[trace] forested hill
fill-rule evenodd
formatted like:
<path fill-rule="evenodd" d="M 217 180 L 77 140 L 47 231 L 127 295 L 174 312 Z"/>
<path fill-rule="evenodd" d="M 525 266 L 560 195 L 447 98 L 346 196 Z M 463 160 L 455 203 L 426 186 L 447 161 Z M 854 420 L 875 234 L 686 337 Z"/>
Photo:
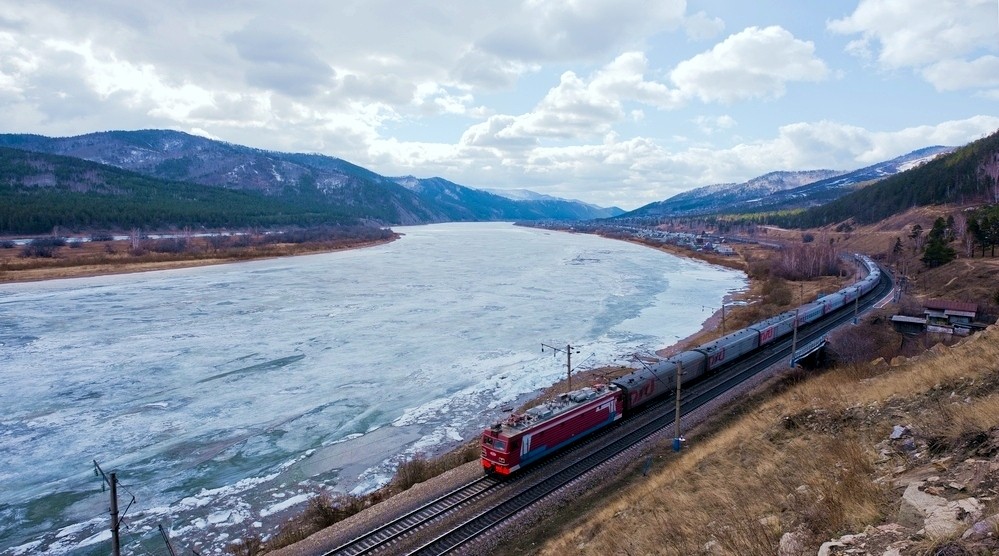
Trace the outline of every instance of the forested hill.
<path fill-rule="evenodd" d="M 199 184 L 203 187 L 245 191 L 314 208 L 322 212 L 340 212 L 382 224 L 399 225 L 454 221 L 584 219 L 612 216 L 621 212 L 565 200 L 557 201 L 514 200 L 439 179 L 390 178 L 338 158 L 324 155 L 266 151 L 169 130 L 142 130 L 138 131 L 111 131 L 59 138 L 20 134 L 0 134 L 0 145 L 28 151 L 69 156 L 134 172 L 152 178 Z"/>
<path fill-rule="evenodd" d="M 357 222 L 355 216 L 336 207 L 300 197 L 291 199 L 268 197 L 256 193 L 206 187 L 196 184 L 158 179 L 76 158 L 0 147 L 0 234 L 13 233 L 31 234 L 51 232 L 57 226 L 69 230 L 142 228 L 159 229 L 187 227 L 229 228 L 233 227 L 342 224 Z"/>
<path fill-rule="evenodd" d="M 914 207 L 948 203 L 999 203 L 999 131 L 991 135 L 902 173 L 890 177 L 831 202 L 790 217 L 785 224 L 797 227 L 817 227 L 850 219 L 859 224 L 870 224 Z"/>

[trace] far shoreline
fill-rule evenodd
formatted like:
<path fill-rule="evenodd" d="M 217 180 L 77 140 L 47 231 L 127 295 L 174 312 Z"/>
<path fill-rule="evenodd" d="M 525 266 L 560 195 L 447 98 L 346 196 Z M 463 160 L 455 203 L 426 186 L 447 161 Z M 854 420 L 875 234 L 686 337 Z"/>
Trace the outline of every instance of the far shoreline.
<path fill-rule="evenodd" d="M 6 284 L 38 282 L 65 279 L 131 274 L 154 271 L 182 269 L 290 257 L 321 254 L 372 247 L 387 244 L 401 238 L 403 234 L 393 232 L 391 237 L 381 240 L 373 240 L 333 245 L 313 244 L 279 244 L 276 249 L 264 250 L 252 247 L 240 249 L 232 249 L 217 256 L 207 253 L 202 256 L 175 258 L 166 260 L 124 259 L 116 259 L 103 262 L 81 262 L 77 264 L 67 264 L 67 259 L 56 260 L 55 264 L 41 265 L 32 268 L 10 269 L 9 256 L 0 260 L 0 285 Z"/>

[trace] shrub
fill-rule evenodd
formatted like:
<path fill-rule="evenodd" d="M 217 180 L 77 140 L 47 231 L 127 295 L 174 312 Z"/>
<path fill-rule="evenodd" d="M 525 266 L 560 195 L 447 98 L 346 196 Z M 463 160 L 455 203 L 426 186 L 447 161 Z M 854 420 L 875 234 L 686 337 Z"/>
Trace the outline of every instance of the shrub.
<path fill-rule="evenodd" d="M 230 237 L 223 235 L 214 235 L 206 238 L 206 242 L 211 248 L 216 250 L 223 249 L 230 244 Z"/>
<path fill-rule="evenodd" d="M 188 241 L 184 238 L 168 238 L 149 242 L 148 245 L 149 250 L 158 253 L 182 253 L 186 251 L 188 247 Z"/>
<path fill-rule="evenodd" d="M 1 241 L 0 242 L 0 248 L 9 249 L 16 247 L 16 243 L 12 240 L 3 240 Z"/>
<path fill-rule="evenodd" d="M 105 232 L 99 232 L 91 235 L 90 241 L 95 242 L 102 242 L 113 241 L 114 239 L 113 235 L 109 233 Z"/>
<path fill-rule="evenodd" d="M 21 257 L 28 258 L 50 258 L 54 256 L 57 248 L 66 245 L 66 240 L 63 238 L 47 237 L 37 238 L 32 240 L 26 245 L 22 249 Z"/>

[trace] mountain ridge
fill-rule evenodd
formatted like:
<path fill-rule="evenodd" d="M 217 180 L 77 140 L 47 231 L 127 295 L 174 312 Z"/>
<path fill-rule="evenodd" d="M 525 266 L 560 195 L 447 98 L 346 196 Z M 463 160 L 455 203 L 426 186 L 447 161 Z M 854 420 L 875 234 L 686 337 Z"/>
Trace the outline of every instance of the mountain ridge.
<path fill-rule="evenodd" d="M 138 131 L 105 131 L 70 137 L 56 138 L 30 134 L 0 134 L 0 145 L 28 151 L 68 156 L 131 171 L 154 178 L 195 183 L 205 186 L 255 192 L 273 198 L 289 198 L 318 205 L 332 205 L 371 221 L 392 225 L 477 220 L 526 220 L 606 217 L 620 212 L 564 200 L 553 204 L 533 201 L 517 202 L 438 178 L 420 180 L 425 185 L 417 191 L 403 186 L 398 181 L 336 157 L 311 153 L 286 153 L 253 148 L 171 130 L 142 130 Z M 470 206 L 461 206 L 460 199 L 469 200 Z"/>
<path fill-rule="evenodd" d="M 661 201 L 654 202 L 624 214 L 620 217 L 700 216 L 724 213 L 738 213 L 806 208 L 823 204 L 847 195 L 857 187 L 892 176 L 954 151 L 956 147 L 932 146 L 915 150 L 901 156 L 851 171 L 823 170 L 795 171 L 776 171 L 739 183 L 715 184 L 690 190 Z"/>

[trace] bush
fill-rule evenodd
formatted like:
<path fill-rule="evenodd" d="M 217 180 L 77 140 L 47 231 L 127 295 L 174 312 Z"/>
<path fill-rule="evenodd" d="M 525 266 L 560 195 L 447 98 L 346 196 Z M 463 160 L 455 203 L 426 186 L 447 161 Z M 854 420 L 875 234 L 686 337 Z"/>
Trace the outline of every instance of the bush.
<path fill-rule="evenodd" d="M 85 242 L 81 241 L 74 241 L 68 243 L 68 247 L 71 249 L 79 249 L 83 247 Z"/>
<path fill-rule="evenodd" d="M 815 237 L 813 234 L 809 233 L 803 233 L 802 236 L 802 242 L 805 243 L 810 243 L 814 241 Z"/>
<path fill-rule="evenodd" d="M 230 241 L 230 237 L 223 235 L 214 235 L 206 238 L 206 242 L 211 248 L 216 250 L 223 249 L 229 245 Z"/>
<path fill-rule="evenodd" d="M 50 258 L 54 256 L 57 248 L 66 245 L 66 240 L 63 238 L 47 237 L 35 238 L 22 248 L 22 252 L 20 256 L 26 258 Z"/>
<path fill-rule="evenodd" d="M 67 244 L 66 238 L 58 237 L 41 237 L 32 239 L 28 244 L 41 247 L 61 247 Z"/>
<path fill-rule="evenodd" d="M 99 232 L 91 235 L 90 241 L 95 242 L 104 242 L 113 241 L 114 239 L 113 235 L 109 233 L 105 232 Z"/>
<path fill-rule="evenodd" d="M 16 247 L 16 243 L 12 240 L 3 240 L 1 241 L 0 242 L 0 248 L 9 249 Z"/>
<path fill-rule="evenodd" d="M 149 242 L 147 245 L 149 250 L 158 253 L 184 253 L 188 248 L 188 241 L 184 238 L 169 238 Z"/>
<path fill-rule="evenodd" d="M 781 307 L 789 305 L 793 299 L 793 293 L 784 280 L 775 277 L 769 279 L 764 285 L 762 290 L 768 303 Z"/>

